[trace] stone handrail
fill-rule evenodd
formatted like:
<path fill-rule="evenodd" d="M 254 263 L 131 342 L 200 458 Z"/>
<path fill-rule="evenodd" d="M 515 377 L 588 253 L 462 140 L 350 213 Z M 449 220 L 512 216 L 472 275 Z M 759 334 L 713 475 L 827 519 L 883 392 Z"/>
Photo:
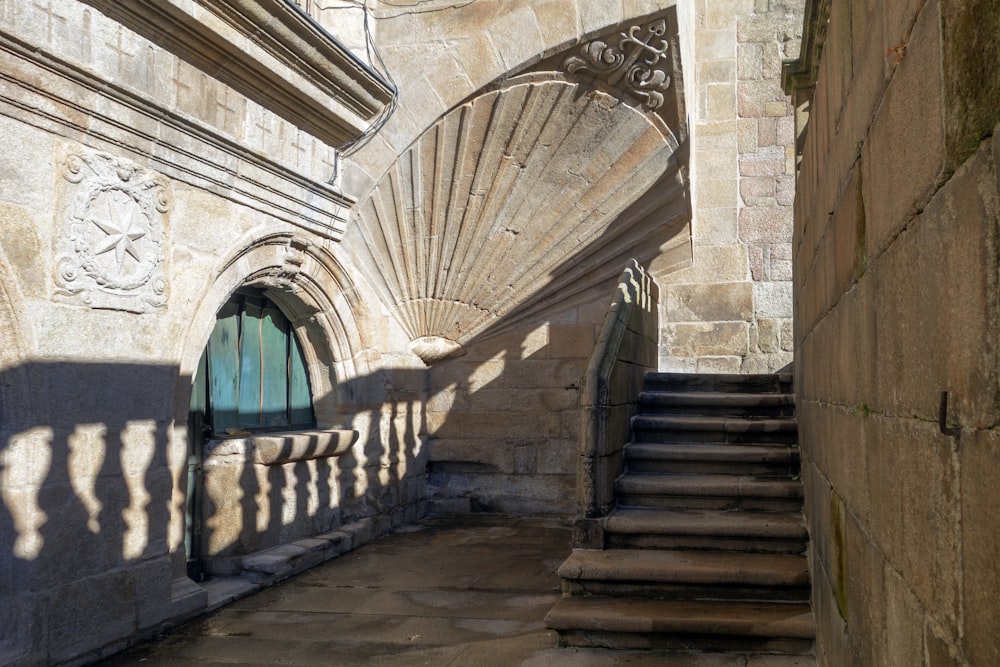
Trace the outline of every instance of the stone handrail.
<path fill-rule="evenodd" d="M 658 357 L 658 289 L 649 274 L 634 260 L 630 260 L 620 279 L 614 300 L 606 316 L 585 374 L 581 402 L 580 462 L 578 472 L 578 497 L 581 513 L 576 525 L 574 540 L 577 547 L 591 546 L 599 529 L 597 519 L 606 515 L 614 502 L 614 480 L 623 470 L 622 450 L 630 436 L 630 420 L 637 410 L 638 400 L 645 374 L 656 369 Z"/>

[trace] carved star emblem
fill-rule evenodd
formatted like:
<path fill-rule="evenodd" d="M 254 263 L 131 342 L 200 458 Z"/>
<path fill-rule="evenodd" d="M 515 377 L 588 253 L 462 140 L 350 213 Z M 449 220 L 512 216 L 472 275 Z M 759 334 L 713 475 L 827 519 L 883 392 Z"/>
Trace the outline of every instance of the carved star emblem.
<path fill-rule="evenodd" d="M 91 218 L 93 224 L 106 234 L 106 238 L 95 250 L 95 255 L 100 255 L 114 251 L 119 273 L 123 269 L 126 254 L 137 262 L 141 261 L 134 242 L 146 236 L 148 232 L 139 225 L 137 218 L 137 207 L 135 203 L 130 201 L 117 221 L 113 221 L 113 212 L 110 202 L 106 202 L 107 210 L 107 219 Z"/>

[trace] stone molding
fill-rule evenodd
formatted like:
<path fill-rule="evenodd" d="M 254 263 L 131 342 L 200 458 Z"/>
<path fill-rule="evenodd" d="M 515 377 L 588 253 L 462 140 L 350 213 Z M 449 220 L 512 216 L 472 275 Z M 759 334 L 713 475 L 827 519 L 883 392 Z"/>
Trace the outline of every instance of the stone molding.
<path fill-rule="evenodd" d="M 0 100 L 0 113 L 88 145 L 98 144 L 139 157 L 155 167 L 160 174 L 264 213 L 272 217 L 334 240 L 341 239 L 347 227 L 347 211 L 355 202 L 330 185 L 309 178 L 183 114 L 98 77 L 86 70 L 34 48 L 0 31 L 0 80 L 8 83 Z M 158 128 L 154 137 L 147 131 L 150 127 Z"/>
<path fill-rule="evenodd" d="M 115 0 L 82 0 L 111 18 L 230 86 L 271 111 L 332 146 L 342 145 L 361 135 L 390 102 L 394 93 L 389 84 L 340 44 L 297 6 L 284 0 L 160 0 L 152 3 Z"/>
<path fill-rule="evenodd" d="M 70 152 L 62 162 L 61 175 L 66 182 L 68 202 L 62 215 L 62 233 L 55 236 L 56 257 L 55 268 L 56 294 L 92 308 L 106 308 L 142 313 L 162 308 L 166 304 L 165 241 L 166 220 L 170 204 L 168 184 L 158 175 L 122 158 L 81 148 Z"/>
<path fill-rule="evenodd" d="M 785 92 L 795 98 L 798 91 L 811 88 L 815 85 L 818 75 L 818 69 L 829 22 L 831 0 L 806 0 L 802 38 L 799 59 L 784 61 L 782 68 L 782 86 Z"/>
<path fill-rule="evenodd" d="M 796 154 L 800 156 L 804 145 L 813 92 L 819 75 L 819 67 L 830 18 L 831 0 L 807 0 L 804 11 L 802 40 L 798 59 L 786 61 L 782 64 L 781 83 L 784 92 L 792 97 L 792 102 L 796 109 Z"/>

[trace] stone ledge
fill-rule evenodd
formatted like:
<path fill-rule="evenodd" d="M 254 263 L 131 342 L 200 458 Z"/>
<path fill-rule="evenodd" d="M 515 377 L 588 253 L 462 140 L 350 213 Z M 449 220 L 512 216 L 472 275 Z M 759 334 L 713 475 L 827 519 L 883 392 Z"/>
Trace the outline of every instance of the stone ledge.
<path fill-rule="evenodd" d="M 308 569 L 351 550 L 370 540 L 373 536 L 372 519 L 364 519 L 357 522 L 340 527 L 336 530 L 256 552 L 242 557 L 238 559 L 241 571 L 241 577 L 250 581 L 271 584 Z"/>
<path fill-rule="evenodd" d="M 371 121 L 385 110 L 393 96 L 393 89 L 381 77 L 340 44 L 293 4 L 279 0 L 236 0 L 183 2 L 179 0 L 125 3 L 108 0 L 84 0 L 91 6 L 223 82 L 304 130 L 333 146 L 341 145 L 361 135 Z"/>
<path fill-rule="evenodd" d="M 10 81 L 0 100 L 1 113 L 26 124 L 90 147 L 123 156 L 123 152 L 166 177 L 327 238 L 341 240 L 349 223 L 346 211 L 356 203 L 333 186 L 285 165 L 266 146 L 235 142 L 224 131 L 118 83 L 112 83 L 79 66 L 36 49 L 0 31 L 0 67 Z M 156 127 L 155 141 L 144 128 Z"/>
<path fill-rule="evenodd" d="M 348 452 L 359 436 L 359 431 L 346 429 L 318 429 L 295 431 L 262 433 L 214 441 L 208 445 L 208 458 L 235 456 L 254 463 L 267 466 L 300 461 L 338 456 Z"/>
<path fill-rule="evenodd" d="M 287 462 L 338 456 L 347 452 L 359 437 L 359 432 L 355 430 L 330 429 L 254 436 L 250 438 L 253 447 L 255 464 L 274 465 Z"/>

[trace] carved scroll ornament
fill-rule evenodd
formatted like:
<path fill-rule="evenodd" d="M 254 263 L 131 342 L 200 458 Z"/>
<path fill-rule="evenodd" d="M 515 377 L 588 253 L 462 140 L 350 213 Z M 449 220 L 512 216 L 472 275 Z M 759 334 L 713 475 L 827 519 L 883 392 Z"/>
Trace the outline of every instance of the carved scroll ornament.
<path fill-rule="evenodd" d="M 612 87 L 624 87 L 626 91 L 640 99 L 648 110 L 656 110 L 664 104 L 664 93 L 671 86 L 671 78 L 664 68 L 669 65 L 668 50 L 668 41 L 663 38 L 667 31 L 666 20 L 658 20 L 645 27 L 633 26 L 621 33 L 617 45 L 596 39 L 582 46 L 578 55 L 569 56 L 563 63 L 569 73 L 587 72 L 603 76 Z"/>

